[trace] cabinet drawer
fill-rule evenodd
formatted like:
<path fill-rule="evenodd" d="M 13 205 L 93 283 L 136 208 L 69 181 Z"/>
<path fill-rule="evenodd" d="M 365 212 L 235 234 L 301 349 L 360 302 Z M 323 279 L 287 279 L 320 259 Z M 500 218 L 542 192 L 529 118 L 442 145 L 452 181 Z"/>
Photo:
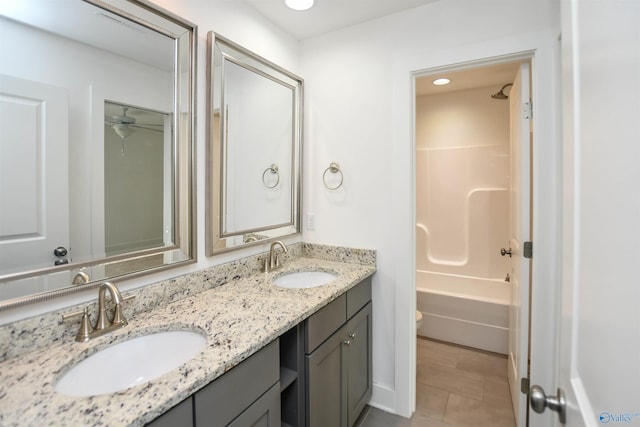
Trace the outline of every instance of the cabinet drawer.
<path fill-rule="evenodd" d="M 330 303 L 311 316 L 306 321 L 306 329 L 305 352 L 308 354 L 312 352 L 347 321 L 346 313 L 347 295 L 343 294 L 335 300 Z"/>
<path fill-rule="evenodd" d="M 359 284 L 347 291 L 347 317 L 348 319 L 352 317 L 363 307 L 371 300 L 371 277 L 368 277 L 359 283 Z"/>
<path fill-rule="evenodd" d="M 243 427 L 247 426 L 256 427 L 281 427 L 280 387 L 279 382 L 268 391 L 248 408 L 229 425 L 229 427 Z"/>
<path fill-rule="evenodd" d="M 253 355 L 195 394 L 195 417 L 197 426 L 226 426 L 270 388 L 279 381 L 279 342 L 275 340 L 257 353 Z"/>

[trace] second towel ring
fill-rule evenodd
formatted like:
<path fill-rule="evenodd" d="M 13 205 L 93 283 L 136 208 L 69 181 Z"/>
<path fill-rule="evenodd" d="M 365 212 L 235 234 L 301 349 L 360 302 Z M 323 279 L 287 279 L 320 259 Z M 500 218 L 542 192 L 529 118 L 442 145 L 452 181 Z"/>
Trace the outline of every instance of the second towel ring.
<path fill-rule="evenodd" d="M 276 187 L 279 183 L 280 178 L 279 173 L 279 167 L 275 164 L 273 164 L 269 167 L 263 172 L 262 179 L 265 186 L 266 187 L 271 189 Z M 266 180 L 266 176 L 267 172 L 271 172 L 271 174 L 275 174 L 276 176 L 276 180 L 275 184 L 271 185 L 268 184 Z"/>
<path fill-rule="evenodd" d="M 339 164 L 336 162 L 332 162 L 325 170 L 322 177 L 324 186 L 330 190 L 336 190 L 342 186 L 344 177 Z M 338 184 L 334 186 L 328 186 L 326 178 L 327 172 L 331 172 L 333 174 L 340 173 L 340 178 Z"/>

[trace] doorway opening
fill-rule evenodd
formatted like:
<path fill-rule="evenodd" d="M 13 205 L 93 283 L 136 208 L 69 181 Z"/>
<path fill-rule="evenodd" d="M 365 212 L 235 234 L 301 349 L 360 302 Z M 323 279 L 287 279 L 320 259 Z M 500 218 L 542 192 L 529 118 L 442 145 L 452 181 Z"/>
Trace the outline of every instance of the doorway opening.
<path fill-rule="evenodd" d="M 526 396 L 519 394 L 520 378 L 528 378 L 529 342 L 529 261 L 522 256 L 522 246 L 531 236 L 531 193 L 530 188 L 531 116 L 524 114 L 531 103 L 530 59 L 522 57 L 479 65 L 445 68 L 415 74 L 414 96 L 415 166 L 416 317 L 423 318 L 417 329 L 416 415 L 421 416 L 426 414 L 454 424 L 465 404 L 447 405 L 448 401 L 468 401 L 466 407 L 474 407 L 474 417 L 485 415 L 495 417 L 484 421 L 496 425 L 525 425 L 527 414 Z M 480 393 L 468 395 L 456 388 L 455 381 L 441 381 L 442 374 L 466 376 L 494 386 L 489 390 L 481 387 Z M 441 411 L 421 407 L 420 402 L 434 401 L 424 394 L 437 394 L 444 406 Z M 444 360 L 432 357 L 439 351 L 449 354 Z M 451 81 L 444 85 L 436 84 L 442 77 Z"/>

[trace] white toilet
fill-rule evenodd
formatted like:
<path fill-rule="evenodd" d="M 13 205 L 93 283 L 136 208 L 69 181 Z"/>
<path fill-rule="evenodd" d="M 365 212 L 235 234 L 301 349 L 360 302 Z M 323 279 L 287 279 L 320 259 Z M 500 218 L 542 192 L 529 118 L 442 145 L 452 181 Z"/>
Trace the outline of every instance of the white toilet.
<path fill-rule="evenodd" d="M 420 311 L 416 311 L 416 331 L 418 331 L 422 325 L 422 323 L 423 317 L 421 312 Z"/>

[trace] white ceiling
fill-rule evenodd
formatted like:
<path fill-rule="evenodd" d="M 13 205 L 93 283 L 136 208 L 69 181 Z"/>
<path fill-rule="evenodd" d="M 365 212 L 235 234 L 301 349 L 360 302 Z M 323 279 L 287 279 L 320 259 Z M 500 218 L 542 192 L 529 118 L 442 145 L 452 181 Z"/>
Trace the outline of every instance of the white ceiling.
<path fill-rule="evenodd" d="M 5 17 L 57 35 L 137 60 L 168 71 L 173 71 L 173 62 L 174 40 L 150 29 L 83 1 L 65 2 L 46 0 L 25 0 L 4 2 L 0 0 L 0 18 Z M 166 29 L 166 20 L 159 20 L 155 24 Z"/>
<path fill-rule="evenodd" d="M 462 90 L 466 90 L 484 87 L 489 87 L 492 94 L 500 90 L 502 86 L 508 83 L 513 83 L 518 68 L 521 61 L 515 62 L 508 62 L 458 70 L 449 72 L 443 72 L 422 77 L 416 78 L 416 95 L 420 96 L 453 92 Z M 446 77 L 451 79 L 451 83 L 443 86 L 436 86 L 432 84 L 433 80 L 440 77 Z M 506 88 L 504 93 L 509 94 L 510 88 Z"/>
<path fill-rule="evenodd" d="M 306 11 L 294 11 L 285 6 L 284 0 L 242 0 L 283 30 L 299 40 L 320 35 L 410 9 L 438 1 L 439 0 L 315 0 L 315 6 Z M 519 62 L 511 62 L 458 70 L 450 72 L 427 76 L 416 79 L 416 95 L 420 96 L 486 87 L 493 93 L 497 92 L 503 85 L 513 82 Z M 451 84 L 444 86 L 435 86 L 431 83 L 436 77 L 446 76 L 452 79 Z M 509 93 L 509 87 L 504 93 Z"/>
<path fill-rule="evenodd" d="M 243 0 L 272 22 L 294 37 L 299 40 L 312 37 L 378 18 L 438 1 L 436 0 L 315 0 L 315 5 L 307 11 L 294 11 L 285 6 L 284 0 Z"/>

